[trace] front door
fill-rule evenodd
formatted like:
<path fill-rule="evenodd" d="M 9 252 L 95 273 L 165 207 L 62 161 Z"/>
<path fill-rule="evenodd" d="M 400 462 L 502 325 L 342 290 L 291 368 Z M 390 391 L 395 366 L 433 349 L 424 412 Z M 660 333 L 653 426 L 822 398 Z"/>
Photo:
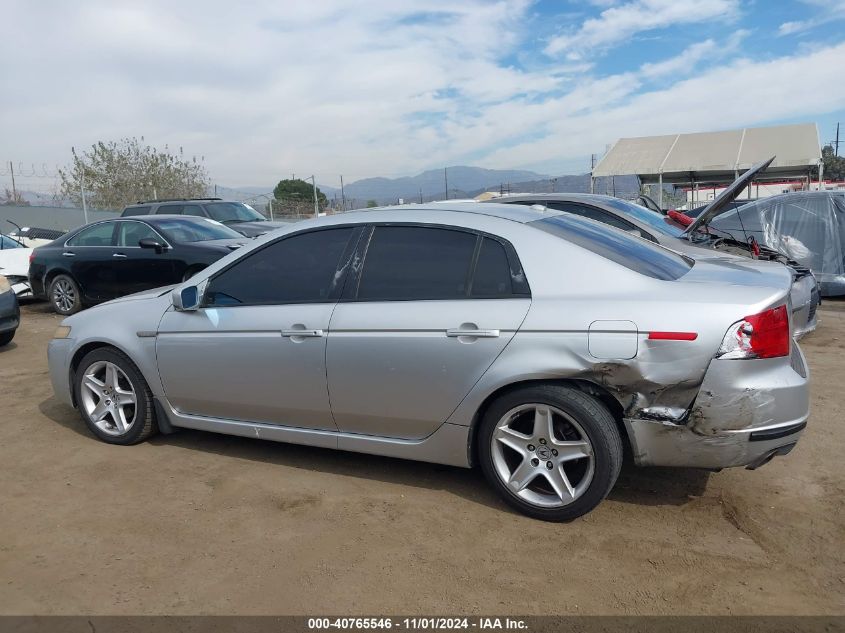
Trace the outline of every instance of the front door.
<path fill-rule="evenodd" d="M 346 285 L 354 290 L 337 306 L 332 317 L 327 353 L 328 384 L 334 418 L 341 432 L 411 439 L 426 437 L 440 427 L 511 340 L 524 319 L 530 305 L 529 291 L 513 250 L 500 240 L 466 231 L 422 226 L 376 226 L 368 243 L 361 273 Z"/>
<path fill-rule="evenodd" d="M 157 353 L 160 374 L 168 401 L 181 413 L 240 421 L 255 422 L 311 429 L 336 430 L 331 414 L 326 386 L 325 350 L 331 315 L 344 283 L 347 262 L 361 229 L 342 227 L 288 235 L 238 259 L 209 280 L 202 308 L 193 312 L 168 311 L 162 320 L 157 337 Z"/>
<path fill-rule="evenodd" d="M 112 296 L 116 297 L 171 284 L 181 281 L 177 271 L 177 264 L 171 248 L 159 253 L 154 249 L 139 247 L 139 240 L 148 239 L 167 245 L 165 239 L 146 223 L 134 220 L 120 220 L 118 224 L 115 248 L 112 253 L 116 284 L 111 290 Z"/>

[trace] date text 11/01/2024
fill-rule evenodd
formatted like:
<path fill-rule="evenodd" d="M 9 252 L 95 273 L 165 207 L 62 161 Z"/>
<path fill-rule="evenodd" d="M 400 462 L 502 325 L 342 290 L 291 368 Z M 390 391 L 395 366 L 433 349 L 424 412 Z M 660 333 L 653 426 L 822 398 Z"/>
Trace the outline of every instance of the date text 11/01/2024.
<path fill-rule="evenodd" d="M 358 617 L 354 618 L 308 618 L 308 630 L 343 629 L 355 630 L 368 629 L 389 629 L 436 630 L 452 629 L 463 630 L 475 629 L 488 630 L 524 630 L 528 627 L 524 620 L 512 618 L 484 617 L 474 618 L 418 617 L 395 619 L 387 617 Z"/>

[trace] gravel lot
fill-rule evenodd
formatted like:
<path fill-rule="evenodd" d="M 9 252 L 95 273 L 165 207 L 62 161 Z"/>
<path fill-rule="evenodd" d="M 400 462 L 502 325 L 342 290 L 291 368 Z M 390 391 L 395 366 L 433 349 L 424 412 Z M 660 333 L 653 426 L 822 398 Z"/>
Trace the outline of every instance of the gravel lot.
<path fill-rule="evenodd" d="M 514 514 L 495 498 L 475 471 L 186 431 L 133 447 L 114 447 L 94 440 L 75 412 L 53 399 L 46 366 L 46 345 L 60 319 L 39 302 L 23 306 L 23 323 L 13 344 L 0 351 L 0 469 L 0 614 L 408 614 L 413 613 L 550 614 L 845 614 L 845 399 L 845 303 L 829 301 L 821 310 L 822 328 L 802 342 L 813 375 L 812 418 L 807 432 L 793 453 L 757 471 L 732 470 L 714 474 L 682 470 L 625 468 L 610 498 L 586 518 L 567 525 L 546 524 Z"/>

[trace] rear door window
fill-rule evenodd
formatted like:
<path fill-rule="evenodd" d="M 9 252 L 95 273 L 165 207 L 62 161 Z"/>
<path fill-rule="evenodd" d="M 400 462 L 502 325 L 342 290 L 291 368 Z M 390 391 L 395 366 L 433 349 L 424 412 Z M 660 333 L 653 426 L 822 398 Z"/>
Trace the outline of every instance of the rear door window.
<path fill-rule="evenodd" d="M 186 206 L 182 204 L 170 204 L 166 205 L 160 205 L 156 210 L 156 214 L 181 214 L 183 209 Z"/>
<path fill-rule="evenodd" d="M 458 299 L 467 298 L 469 277 L 476 247 L 477 235 L 467 232 L 441 228 L 409 226 L 376 226 L 369 243 L 358 288 L 357 299 L 367 301 Z"/>
<path fill-rule="evenodd" d="M 507 254 L 505 248 L 500 242 L 485 236 L 482 240 L 473 276 L 470 296 L 477 298 L 487 298 L 506 297 L 513 294 L 512 276 Z"/>
<path fill-rule="evenodd" d="M 115 231 L 115 222 L 104 222 L 84 229 L 67 241 L 67 246 L 113 246 L 116 244 L 114 235 Z"/>
<path fill-rule="evenodd" d="M 202 217 L 206 217 L 206 214 L 203 209 L 200 205 L 192 205 L 184 205 L 182 211 L 182 215 L 186 215 Z"/>

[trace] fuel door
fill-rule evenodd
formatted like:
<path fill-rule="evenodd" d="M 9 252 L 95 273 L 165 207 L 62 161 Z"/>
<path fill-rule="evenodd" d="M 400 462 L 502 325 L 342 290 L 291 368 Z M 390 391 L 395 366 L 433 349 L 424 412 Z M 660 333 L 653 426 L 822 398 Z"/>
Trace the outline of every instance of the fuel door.
<path fill-rule="evenodd" d="M 588 332 L 588 349 L 591 356 L 598 359 L 611 360 L 632 359 L 637 355 L 638 347 L 638 329 L 634 322 L 626 320 L 598 320 L 591 323 Z"/>

